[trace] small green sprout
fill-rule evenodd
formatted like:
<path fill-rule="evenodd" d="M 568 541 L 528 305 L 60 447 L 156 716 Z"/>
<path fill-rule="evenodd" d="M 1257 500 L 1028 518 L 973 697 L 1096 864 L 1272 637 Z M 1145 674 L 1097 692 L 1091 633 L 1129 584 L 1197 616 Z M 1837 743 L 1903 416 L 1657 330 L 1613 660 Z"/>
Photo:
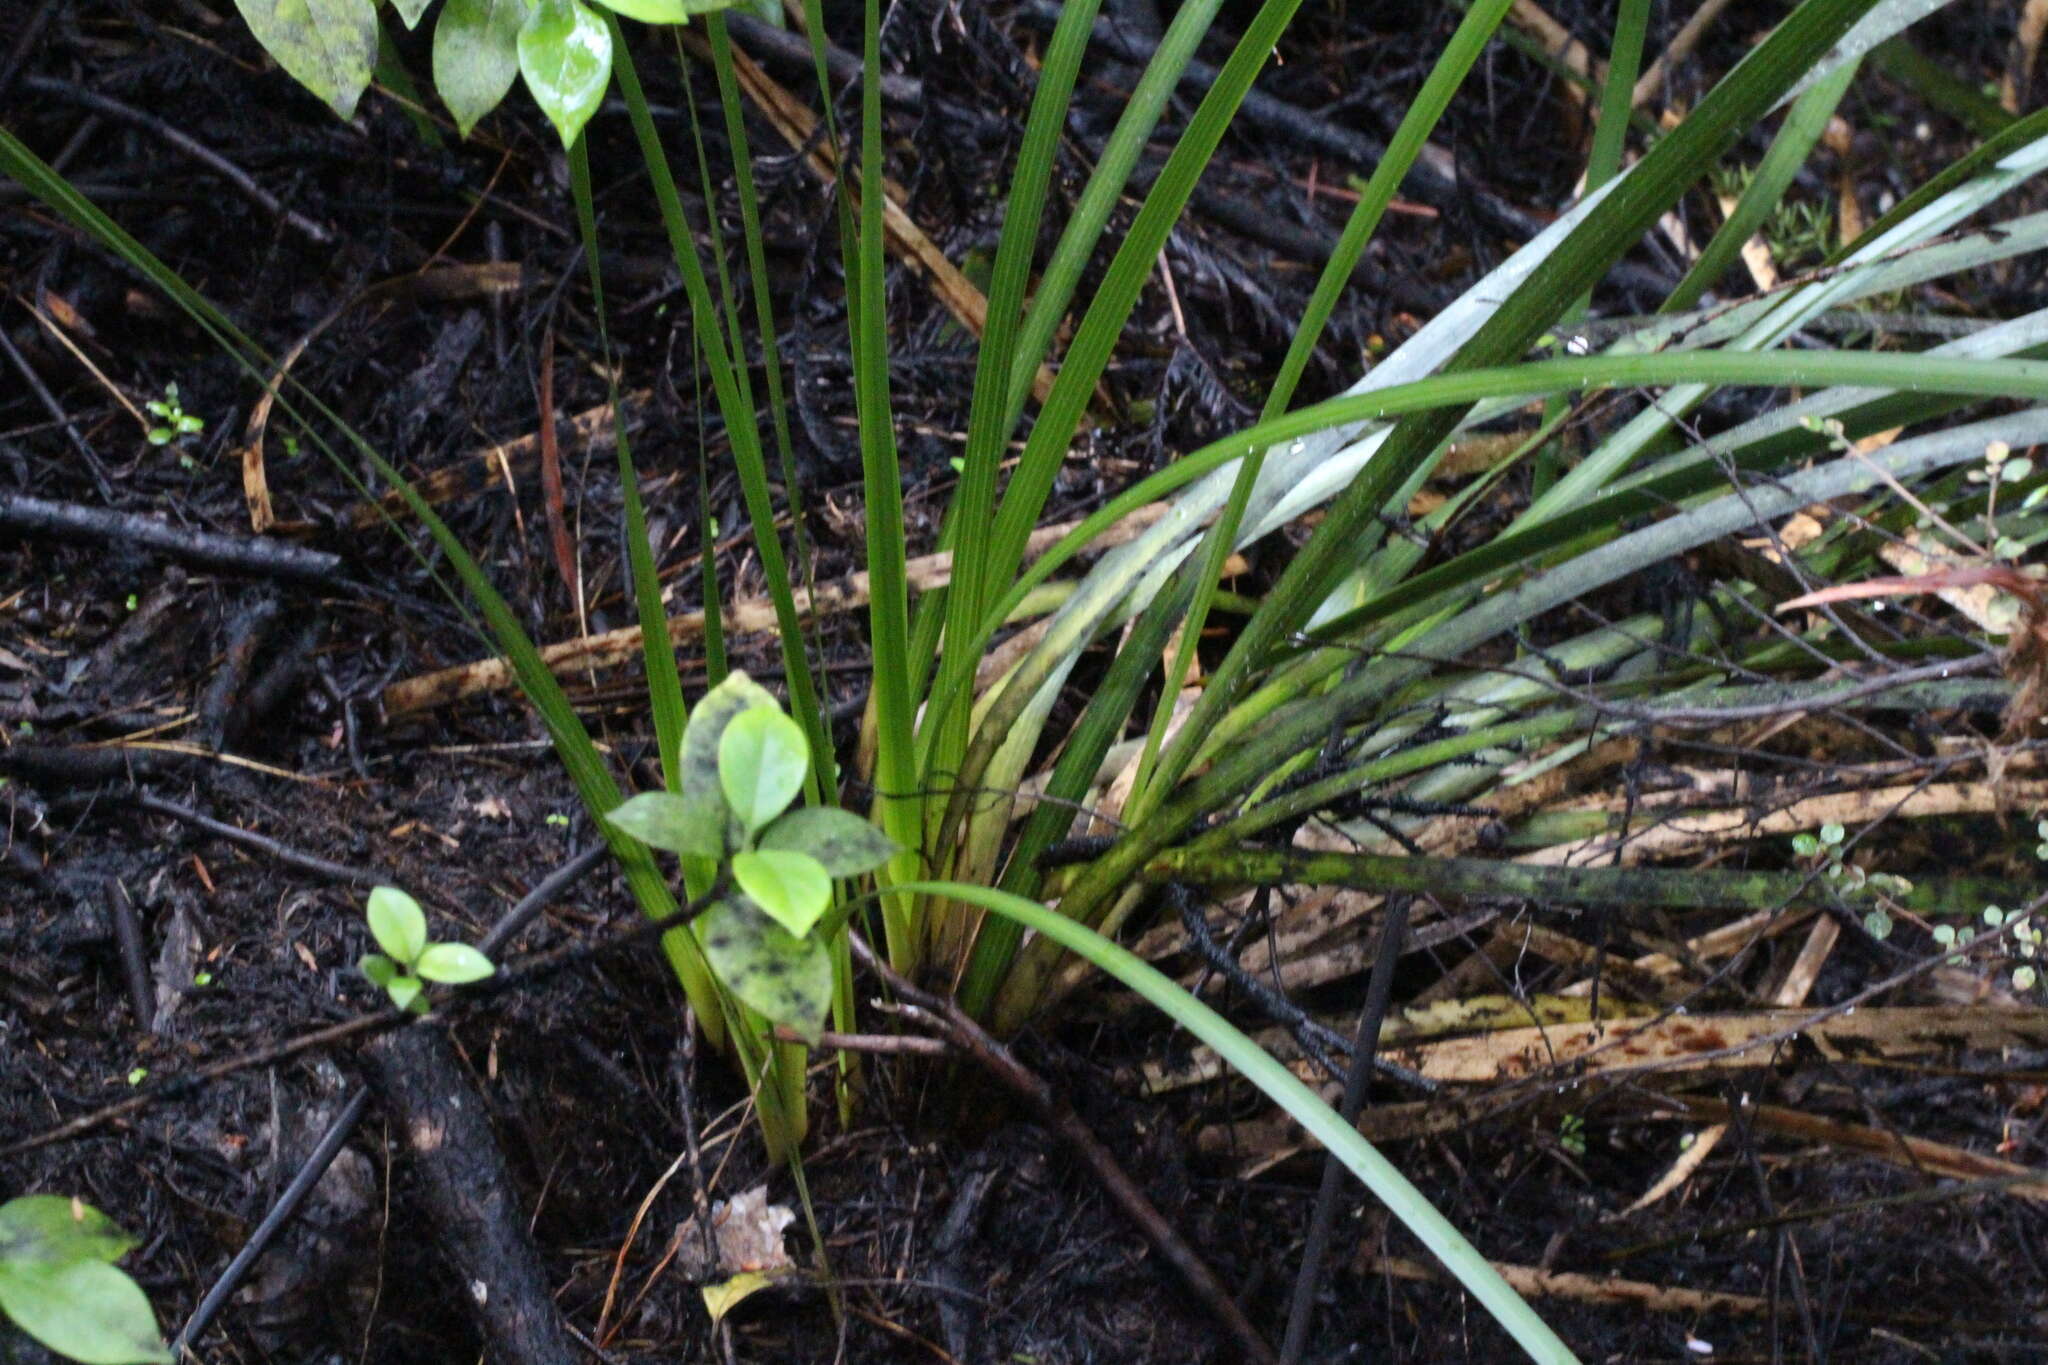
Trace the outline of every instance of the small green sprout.
<path fill-rule="evenodd" d="M 1817 832 L 1798 834 L 1792 841 L 1794 853 L 1807 860 L 1820 860 L 1820 871 L 1845 894 L 1902 897 L 1913 889 L 1908 879 L 1889 873 L 1870 873 L 1860 866 L 1843 859 L 1846 831 L 1840 823 L 1829 822 Z M 1862 922 L 1866 933 L 1879 940 L 1888 938 L 1894 927 L 1893 916 L 1881 903 L 1867 911 Z"/>
<path fill-rule="evenodd" d="M 148 1077 L 149 1073 L 148 1067 L 138 1066 L 133 1068 L 127 1073 L 126 1080 L 131 1087 L 138 1086 Z"/>
<path fill-rule="evenodd" d="M 484 954 L 467 944 L 429 941 L 425 916 L 415 899 L 394 887 L 377 887 L 369 895 L 365 912 L 372 935 L 383 952 L 366 954 L 358 964 L 364 975 L 388 994 L 396 1007 L 420 1014 L 429 1012 L 424 993 L 426 983 L 467 984 L 494 975 L 495 967 Z"/>
<path fill-rule="evenodd" d="M 150 400 L 145 403 L 146 410 L 160 421 L 146 432 L 146 438 L 151 445 L 164 446 L 203 431 L 205 426 L 204 419 L 183 410 L 177 383 L 166 383 L 163 398 Z"/>
<path fill-rule="evenodd" d="M 1560 1145 L 1566 1153 L 1575 1158 L 1584 1158 L 1587 1151 L 1586 1126 L 1582 1115 L 1574 1113 L 1564 1115 L 1560 1120 L 1558 1133 Z"/>
<path fill-rule="evenodd" d="M 544 817 L 545 822 L 550 828 L 567 829 L 571 823 L 568 815 L 558 812 L 551 812 Z"/>

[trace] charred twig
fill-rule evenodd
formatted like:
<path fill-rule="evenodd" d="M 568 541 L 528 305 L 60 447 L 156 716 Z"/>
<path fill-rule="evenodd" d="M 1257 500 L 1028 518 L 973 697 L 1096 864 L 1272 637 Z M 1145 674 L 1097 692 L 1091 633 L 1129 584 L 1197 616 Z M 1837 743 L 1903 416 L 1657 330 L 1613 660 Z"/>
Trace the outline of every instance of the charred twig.
<path fill-rule="evenodd" d="M 274 1045 L 226 1058 L 187 1074 L 174 1076 L 136 1091 L 124 1099 L 79 1116 L 38 1133 L 0 1147 L 0 1159 L 79 1136 L 139 1112 L 157 1102 L 193 1093 L 209 1082 L 246 1069 L 268 1065 L 413 1021 L 418 1017 L 392 1008 L 323 1027 Z"/>
<path fill-rule="evenodd" d="M 1453 155 L 1432 145 L 1418 158 L 1403 182 L 1403 188 L 1436 207 L 1461 207 L 1471 210 L 1495 230 L 1527 241 L 1549 225 L 1545 218 L 1510 204 L 1459 174 Z M 1283 136 L 1294 145 L 1311 147 L 1361 167 L 1377 165 L 1386 153 L 1386 145 L 1377 139 L 1328 122 L 1256 89 L 1247 92 L 1240 108 L 1245 120 Z M 1098 18 L 1091 40 L 1122 60 L 1141 66 L 1151 61 L 1156 45 L 1126 26 Z M 1202 90 L 1216 83 L 1218 69 L 1197 59 L 1187 62 L 1182 80 Z M 1048 0 L 1036 0 L 1019 12 L 1034 23 L 1052 24 L 1059 18 L 1059 6 Z"/>
<path fill-rule="evenodd" d="M 102 497 L 112 499 L 113 490 L 105 469 L 92 447 L 78 431 L 76 421 L 69 415 L 44 383 L 41 377 L 16 346 L 4 328 L 0 328 L 0 351 L 21 376 L 40 404 L 64 433 L 92 474 Z M 0 525 L 6 525 L 4 514 L 0 514 Z"/>
<path fill-rule="evenodd" d="M 1028 1103 L 1042 1123 L 1066 1141 L 1086 1163 L 1113 1199 L 1201 1302 L 1235 1338 L 1246 1359 L 1271 1363 L 1277 1359 L 1216 1275 L 1186 1243 L 1089 1128 L 1042 1078 L 1021 1063 L 1009 1049 L 991 1036 L 954 1001 L 919 989 L 887 966 L 858 934 L 849 937 L 855 955 L 896 994 L 904 1018 L 951 1041 L 998 1081 Z"/>
<path fill-rule="evenodd" d="M 225 179 L 240 194 L 317 246 L 333 246 L 332 232 L 286 206 L 245 171 L 194 138 L 160 118 L 72 82 L 47 76 L 25 75 L 20 82 L 27 90 L 55 97 L 144 129 L 154 136 Z"/>
<path fill-rule="evenodd" d="M 180 528 L 154 517 L 53 502 L 10 492 L 0 492 L 0 530 L 93 546 L 114 539 L 212 569 L 333 587 L 339 581 L 342 561 L 338 555 L 259 537 L 240 537 Z"/>
<path fill-rule="evenodd" d="M 174 1356 L 181 1357 L 195 1339 L 204 1332 L 250 1270 L 317 1185 L 360 1120 L 369 1096 L 368 1089 L 358 1089 L 323 1133 L 313 1149 L 271 1208 L 194 1310 L 171 1347 Z"/>
<path fill-rule="evenodd" d="M 1393 895 L 1385 902 L 1385 918 L 1339 1111 L 1347 1127 L 1354 1127 L 1366 1099 L 1380 1032 L 1390 1003 L 1393 971 L 1399 959 L 1409 917 L 1410 897 Z M 1307 1340 L 1324 1261 L 1347 1168 L 1333 1152 L 1326 1155 L 1321 1182 L 1298 1273 L 1282 1354 L 1283 1362 L 1299 1361 Z"/>
<path fill-rule="evenodd" d="M 132 900 L 118 878 L 109 876 L 103 880 L 108 913 L 112 921 L 125 984 L 139 1031 L 148 1032 L 154 1021 L 154 998 L 151 990 L 142 931 Z"/>
<path fill-rule="evenodd" d="M 336 863 L 292 847 L 270 837 L 212 818 L 181 804 L 139 789 L 122 796 L 125 800 L 143 810 L 180 821 L 234 844 L 269 856 L 287 865 L 344 883 L 372 886 L 391 882 L 395 879 L 387 874 Z"/>
<path fill-rule="evenodd" d="M 0 1148 L 0 1159 L 81 1135 L 144 1110 L 155 1102 L 189 1095 L 207 1083 L 246 1069 L 274 1064 L 294 1057 L 421 1020 L 410 1012 L 389 1008 L 318 1028 L 276 1044 L 223 1059 L 184 1075 L 168 1077 L 112 1103 Z M 706 895 L 665 919 L 648 921 L 627 932 L 595 944 L 574 943 L 530 957 L 465 990 L 455 1006 L 482 1001 L 510 989 L 526 988 L 605 952 L 647 941 L 689 922 L 727 892 L 722 880 Z M 545 882 L 526 898 L 534 901 L 549 883 Z"/>
<path fill-rule="evenodd" d="M 217 750 L 224 748 L 229 738 L 230 716 L 255 667 L 257 656 L 279 613 L 280 602 L 274 593 L 266 590 L 233 615 L 227 625 L 222 662 L 204 689 L 196 707 L 198 733 L 204 743 Z"/>

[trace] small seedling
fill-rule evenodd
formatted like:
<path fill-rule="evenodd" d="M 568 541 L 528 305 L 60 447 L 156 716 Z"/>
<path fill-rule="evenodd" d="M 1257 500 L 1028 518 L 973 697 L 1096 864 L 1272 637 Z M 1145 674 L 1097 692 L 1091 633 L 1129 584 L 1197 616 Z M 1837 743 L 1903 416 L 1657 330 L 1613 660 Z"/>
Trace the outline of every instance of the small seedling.
<path fill-rule="evenodd" d="M 1566 1114 L 1560 1120 L 1558 1133 L 1560 1145 L 1566 1153 L 1575 1158 L 1584 1158 L 1587 1151 L 1586 1128 L 1584 1117 L 1578 1114 Z"/>
<path fill-rule="evenodd" d="M 823 1022 L 831 991 L 831 962 L 815 931 L 831 903 L 833 880 L 870 873 L 892 857 L 897 846 L 870 822 L 843 810 L 817 806 L 791 810 L 811 768 L 810 746 L 802 728 L 783 711 L 772 695 L 737 671 L 701 700 L 684 730 L 677 790 L 639 794 L 606 816 L 615 827 L 653 847 L 717 867 L 719 880 L 736 892 L 708 908 L 699 927 L 707 958 L 730 990 L 769 1019 L 815 1038 Z"/>
<path fill-rule="evenodd" d="M 203 431 L 205 423 L 201 417 L 183 411 L 177 383 L 166 383 L 163 398 L 146 401 L 144 408 L 159 421 L 147 431 L 146 438 L 151 445 L 164 446 Z"/>
<path fill-rule="evenodd" d="M 429 941 L 424 913 L 414 898 L 395 887 L 377 887 L 369 894 L 366 910 L 371 934 L 383 952 L 366 954 L 359 963 L 362 973 L 387 993 L 396 1007 L 423 1015 L 429 1011 L 424 995 L 426 983 L 465 984 L 491 977 L 496 968 L 484 954 L 465 943 Z"/>
<path fill-rule="evenodd" d="M 1794 852 L 1803 858 L 1820 861 L 1823 874 L 1846 896 L 1866 895 L 1899 897 L 1911 892 L 1912 884 L 1908 879 L 1888 873 L 1869 873 L 1860 866 L 1843 860 L 1846 831 L 1840 823 L 1829 822 L 1816 833 L 1801 833 L 1792 840 Z M 1863 926 L 1872 937 L 1882 940 L 1889 936 L 1893 928 L 1892 916 L 1884 905 L 1879 904 L 1865 914 Z"/>
<path fill-rule="evenodd" d="M 173 1360 L 162 1344 L 152 1310 L 142 1289 L 114 1264 L 134 1243 L 104 1215 L 76 1198 L 36 1194 L 0 1204 L 0 1310 L 26 1334 L 54 1352 L 81 1361 L 116 1365 Z"/>

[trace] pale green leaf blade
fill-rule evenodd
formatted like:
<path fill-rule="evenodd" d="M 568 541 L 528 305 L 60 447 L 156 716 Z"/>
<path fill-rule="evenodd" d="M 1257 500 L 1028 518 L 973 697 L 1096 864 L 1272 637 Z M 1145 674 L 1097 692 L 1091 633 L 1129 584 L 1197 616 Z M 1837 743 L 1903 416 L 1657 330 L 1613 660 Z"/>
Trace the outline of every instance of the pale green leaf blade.
<path fill-rule="evenodd" d="M 719 777 L 720 745 L 725 729 L 737 715 L 759 708 L 776 708 L 776 698 L 742 671 L 735 670 L 706 694 L 692 711 L 685 730 L 679 768 L 682 795 L 691 801 L 705 800 L 722 805 L 724 800 Z"/>
<path fill-rule="evenodd" d="M 520 68 L 530 92 L 563 139 L 565 147 L 573 144 L 601 103 L 611 75 L 612 43 L 608 25 L 579 0 L 541 0 L 523 24 L 517 43 Z"/>
<path fill-rule="evenodd" d="M 388 990 L 391 984 L 400 974 L 396 963 L 385 955 L 373 953 L 364 955 L 359 962 L 359 969 L 365 977 L 380 989 Z"/>
<path fill-rule="evenodd" d="M 417 965 L 418 974 L 426 980 L 447 984 L 467 984 L 487 978 L 495 973 L 496 968 L 486 955 L 469 944 L 448 942 L 431 944 L 422 954 Z"/>
<path fill-rule="evenodd" d="M 360 95 L 370 82 L 378 47 L 378 26 L 372 0 L 236 0 L 237 6 L 255 37 L 289 74 L 329 105 L 342 119 L 351 119 Z"/>
<path fill-rule="evenodd" d="M 61 1264 L 87 1259 L 113 1262 L 133 1246 L 133 1241 L 101 1211 L 66 1196 L 51 1194 L 18 1197 L 0 1206 L 0 1264 Z"/>
<path fill-rule="evenodd" d="M 807 1040 L 816 1041 L 829 1008 L 832 989 L 832 964 L 826 947 L 814 938 L 794 936 L 746 899 L 742 898 L 716 904 L 699 922 L 702 946 L 715 975 L 745 1004 L 774 1023 L 784 1025 Z"/>
<path fill-rule="evenodd" d="M 524 0 L 449 0 L 435 27 L 432 56 L 434 83 L 465 138 L 476 124 L 502 101 L 519 74 L 518 37 L 526 14 Z"/>
<path fill-rule="evenodd" d="M 424 985 L 420 978 L 410 975 L 401 975 L 394 978 L 386 988 L 393 1003 L 398 1009 L 426 1013 L 425 1002 L 422 996 Z"/>
<path fill-rule="evenodd" d="M 828 807 L 806 807 L 787 812 L 760 834 L 759 847 L 765 850 L 797 850 L 811 855 L 834 877 L 854 877 L 877 869 L 898 852 L 899 846 L 871 822 L 846 810 Z"/>
<path fill-rule="evenodd" d="M 647 792 L 632 797 L 605 817 L 611 824 L 652 847 L 685 856 L 719 859 L 725 855 L 724 830 L 727 814 L 721 805 L 710 805 L 668 792 Z"/>
<path fill-rule="evenodd" d="M 431 0 L 390 0 L 393 8 L 398 14 L 408 30 L 415 28 L 419 20 L 431 3 Z"/>
<path fill-rule="evenodd" d="M 801 727 L 778 708 L 759 707 L 734 716 L 720 738 L 718 765 L 720 785 L 734 814 L 750 832 L 758 831 L 782 813 L 800 793 L 809 764 L 809 745 Z"/>
<path fill-rule="evenodd" d="M 808 933 L 830 903 L 831 881 L 822 863 L 808 853 L 785 850 L 743 851 L 732 858 L 731 871 L 740 888 L 767 914 L 794 935 L 801 936 Z"/>
<path fill-rule="evenodd" d="M 373 937 L 381 949 L 398 963 L 408 966 L 417 961 L 427 942 L 427 928 L 424 914 L 416 900 L 403 890 L 381 885 L 371 891 L 367 901 L 367 919 Z"/>
<path fill-rule="evenodd" d="M 624 17 L 651 24 L 672 24 L 685 22 L 693 15 L 718 11 L 730 7 L 730 0 L 654 0 L 601 0 L 605 7 Z"/>
<path fill-rule="evenodd" d="M 30 1336 L 52 1350 L 87 1365 L 130 1365 L 135 1362 L 166 1362 L 173 1359 L 163 1346 L 152 1310 L 143 1292 L 127 1274 L 102 1260 L 82 1260 L 59 1266 L 26 1266 L 0 1264 L 0 1309 Z"/>

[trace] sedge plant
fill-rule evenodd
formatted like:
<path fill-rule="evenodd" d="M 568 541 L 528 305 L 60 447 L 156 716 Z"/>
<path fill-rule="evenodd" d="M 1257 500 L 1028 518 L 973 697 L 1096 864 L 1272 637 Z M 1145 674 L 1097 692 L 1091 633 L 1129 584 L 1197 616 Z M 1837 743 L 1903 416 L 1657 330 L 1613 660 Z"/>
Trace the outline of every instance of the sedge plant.
<path fill-rule="evenodd" d="M 888 362 L 880 4 L 864 6 L 858 126 L 844 137 L 828 111 L 822 142 L 841 171 L 838 213 L 862 463 L 873 678 L 861 752 L 874 797 L 857 859 L 820 854 L 841 786 L 805 643 L 797 574 L 779 531 L 771 459 L 791 467 L 735 55 L 720 8 L 681 0 L 448 0 L 434 33 L 435 82 L 465 133 L 521 80 L 564 139 L 600 318 L 604 306 L 583 130 L 614 89 L 625 105 L 685 290 L 692 336 L 723 419 L 781 638 L 789 710 L 732 675 L 691 713 L 684 707 L 627 441 L 618 442 L 632 577 L 665 790 L 628 803 L 504 599 L 421 499 L 409 497 L 526 691 L 647 914 L 667 917 L 677 898 L 647 844 L 675 852 L 684 893 L 725 909 L 663 938 L 699 1017 L 754 1081 L 772 1146 L 789 1151 L 803 1130 L 802 1049 L 773 1041 L 769 1022 L 808 1038 L 852 1005 L 844 939 L 859 875 L 873 873 L 879 936 L 897 970 L 945 982 L 1000 1028 L 1020 1026 L 1088 972 L 1107 969 L 1217 1047 L 1362 1176 L 1539 1359 L 1569 1354 L 1368 1145 L 1232 1028 L 1113 943 L 1145 905 L 1144 880 L 1176 851 L 1223 852 L 1385 783 L 1430 800 L 1462 800 L 1584 747 L 1596 715 L 1561 699 L 1562 665 L 1538 656 L 1515 678 L 1462 671 L 1455 662 L 1574 599 L 1814 500 L 1887 497 L 1893 485 L 1942 478 L 1998 439 L 2017 449 L 2048 436 L 2048 316 L 2016 318 L 1917 354 L 1781 349 L 1802 328 L 1864 300 L 2039 249 L 2048 236 L 2041 214 L 1956 230 L 2048 164 L 2048 118 L 2018 118 L 1779 291 L 1731 303 L 1712 294 L 1855 83 L 1863 55 L 1927 9 L 1852 0 L 1803 0 L 1675 125 L 1624 165 L 1629 100 L 1605 98 L 1584 197 L 1339 397 L 1297 408 L 1294 392 L 1390 202 L 1503 19 L 1505 0 L 1468 7 L 1358 199 L 1257 423 L 1172 462 L 1036 554 L 1031 534 L 1160 251 L 1299 3 L 1269 0 L 1254 8 L 1120 238 L 1109 217 L 1219 6 L 1181 5 L 1049 252 L 1040 253 L 1055 165 L 1098 5 L 1066 4 L 1043 49 L 991 271 L 958 484 L 941 525 L 950 581 L 912 601 Z M 745 231 L 734 244 L 688 220 L 621 21 L 692 28 L 719 90 Z M 1536 498 L 1502 536 L 1430 565 L 1420 544 L 1471 511 L 1491 481 L 1446 500 L 1410 538 L 1388 535 L 1456 436 L 1509 420 L 1534 399 L 1549 404 L 1524 453 L 1548 452 Z M 1737 204 L 1656 316 L 1611 325 L 1587 315 L 1586 300 L 1634 244 L 1772 118 L 1778 130 Z M 1717 705 L 1734 678 L 1795 676 L 1840 653 L 1839 639 L 1717 660 L 1706 633 L 1651 647 L 1621 628 L 1565 648 L 1605 660 L 1617 698 L 1677 688 Z M 1318 508 L 1322 522 L 1248 614 L 1199 689 L 1181 698 L 1230 553 Z M 241 0 L 259 38 L 345 117 L 366 83 L 377 20 L 370 0 L 332 6 L 351 15 L 312 64 L 277 29 L 293 7 Z M 0 166 L 164 287 L 253 368 L 257 353 L 192 291 L 13 139 L 0 133 Z M 1164 514 L 1072 579 L 1032 647 L 984 684 L 981 665 L 1020 612 L 1123 516 L 1154 502 Z M 1123 777 L 1122 819 L 1099 857 L 1053 874 L 1039 856 L 1074 830 L 1072 810 Z M 1588 390 L 1656 396 L 1572 464 L 1548 444 Z M 1725 389 L 1798 387 L 1802 398 L 1704 441 L 1686 416 Z M 1046 729 L 1078 660 L 1107 640 L 1112 658 L 1068 730 Z M 1914 438 L 1851 460 L 1801 420 L 1825 418 L 1855 438 L 1911 424 Z M 729 788 L 723 738 L 744 717 L 743 742 L 773 782 Z M 1069 311 L 1080 314 L 1013 465 L 1009 450 Z M 775 946 L 783 972 L 744 967 L 712 942 L 738 921 L 732 941 Z M 1643 5 L 1628 5 L 1617 70 L 1633 71 Z M 820 4 L 803 6 L 821 85 L 828 85 Z M 1054 753 L 1035 806 L 1010 797 Z M 744 342 L 760 336 L 769 423 Z M 1837 541 L 1817 551 L 1839 570 L 1866 548 Z M 733 287 L 735 247 L 756 287 L 750 300 Z M 1990 396 L 2007 409 L 1969 422 L 1968 403 Z M 760 977 L 795 973 L 801 992 L 766 990 Z M 1099 284 L 1080 298 L 1087 265 L 1106 253 Z M 404 489 L 396 471 L 358 442 L 377 474 Z M 819 838 L 783 826 L 812 810 Z"/>

